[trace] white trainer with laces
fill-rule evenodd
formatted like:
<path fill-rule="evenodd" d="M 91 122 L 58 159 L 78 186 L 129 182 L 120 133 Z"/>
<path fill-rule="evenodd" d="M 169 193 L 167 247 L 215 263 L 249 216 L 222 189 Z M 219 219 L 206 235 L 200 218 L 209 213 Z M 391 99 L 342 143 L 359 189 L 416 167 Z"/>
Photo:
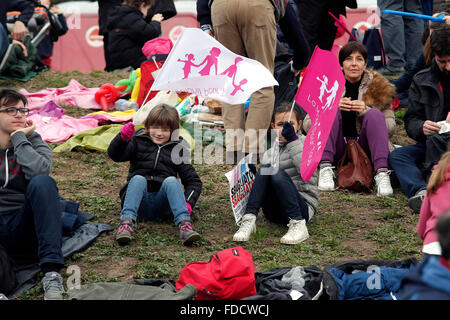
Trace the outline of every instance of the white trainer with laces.
<path fill-rule="evenodd" d="M 333 169 L 334 167 L 330 166 L 326 166 L 328 167 L 321 168 L 319 172 L 318 187 L 319 190 L 326 191 L 330 191 L 335 190 L 334 174 Z"/>
<path fill-rule="evenodd" d="M 256 231 L 256 215 L 252 214 L 246 214 L 241 218 L 240 225 L 240 226 L 239 230 L 235 233 L 233 237 L 233 241 L 242 242 L 247 241 L 249 240 L 252 233 Z"/>
<path fill-rule="evenodd" d="M 288 232 L 279 240 L 283 244 L 287 244 L 292 245 L 300 243 L 305 240 L 309 238 L 309 235 L 305 220 L 296 220 L 292 219 L 289 221 L 288 228 L 289 226 Z"/>
<path fill-rule="evenodd" d="M 63 294 L 64 290 L 63 285 L 63 280 L 61 276 L 58 272 L 46 272 L 42 280 L 42 283 L 44 291 L 44 300 L 63 300 Z"/>
<path fill-rule="evenodd" d="M 384 196 L 391 195 L 393 194 L 393 190 L 390 182 L 390 178 L 389 176 L 392 172 L 393 171 L 389 170 L 385 172 L 380 172 L 375 175 L 374 179 L 376 184 L 377 190 L 377 196 Z"/>

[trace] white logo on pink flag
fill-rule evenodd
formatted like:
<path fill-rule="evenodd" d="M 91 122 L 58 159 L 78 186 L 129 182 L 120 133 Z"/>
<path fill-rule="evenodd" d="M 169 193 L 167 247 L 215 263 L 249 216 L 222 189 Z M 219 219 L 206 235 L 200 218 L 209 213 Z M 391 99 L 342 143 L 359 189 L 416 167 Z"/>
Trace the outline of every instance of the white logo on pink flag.
<path fill-rule="evenodd" d="M 337 112 L 340 99 L 345 86 L 345 78 L 339 64 L 336 56 L 331 52 L 316 47 L 310 61 L 299 89 L 294 100 L 304 108 L 311 118 L 311 127 L 306 137 L 302 157 L 302 161 L 300 169 L 300 174 L 305 181 L 309 181 L 317 167 L 320 161 Z"/>
<path fill-rule="evenodd" d="M 171 51 L 153 85 L 151 90 L 165 90 L 182 91 L 197 95 L 214 99 L 231 104 L 240 104 L 246 102 L 252 93 L 262 88 L 278 85 L 272 73 L 263 65 L 259 62 L 233 53 L 209 35 L 197 28 L 185 28 L 181 34 Z"/>

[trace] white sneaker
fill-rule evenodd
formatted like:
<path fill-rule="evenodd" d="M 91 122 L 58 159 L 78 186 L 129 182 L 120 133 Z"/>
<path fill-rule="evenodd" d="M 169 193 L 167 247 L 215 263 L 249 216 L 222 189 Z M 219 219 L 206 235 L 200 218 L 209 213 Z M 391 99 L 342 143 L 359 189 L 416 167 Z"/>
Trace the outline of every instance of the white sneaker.
<path fill-rule="evenodd" d="M 328 166 L 321 169 L 320 168 L 319 174 L 318 189 L 324 191 L 330 191 L 335 190 L 334 175 L 333 168 L 335 167 L 329 166 Z"/>
<path fill-rule="evenodd" d="M 375 175 L 374 179 L 376 184 L 377 190 L 377 196 L 383 196 L 392 195 L 393 193 L 393 189 L 392 189 L 389 175 L 393 171 L 389 170 L 386 172 L 380 172 Z"/>
<path fill-rule="evenodd" d="M 309 235 L 305 220 L 297 220 L 291 219 L 288 225 L 289 229 L 287 233 L 279 240 L 283 244 L 297 244 L 309 238 Z"/>
<path fill-rule="evenodd" d="M 233 241 L 243 242 L 249 240 L 252 233 L 256 231 L 256 215 L 252 214 L 245 214 L 241 219 L 240 223 L 240 227 L 238 231 L 234 234 L 233 239 Z"/>

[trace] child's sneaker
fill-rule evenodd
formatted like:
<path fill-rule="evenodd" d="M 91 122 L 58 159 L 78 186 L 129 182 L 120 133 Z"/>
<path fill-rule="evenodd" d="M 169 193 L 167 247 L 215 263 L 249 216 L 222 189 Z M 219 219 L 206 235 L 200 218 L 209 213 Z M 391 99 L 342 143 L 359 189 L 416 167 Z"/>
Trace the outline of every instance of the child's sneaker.
<path fill-rule="evenodd" d="M 289 227 L 288 231 L 279 241 L 283 244 L 290 244 L 292 245 L 297 244 L 309 238 L 309 234 L 306 226 L 306 222 L 303 218 L 303 220 L 296 220 L 292 219 L 289 222 L 288 227 Z"/>
<path fill-rule="evenodd" d="M 132 239 L 132 234 L 134 231 L 132 225 L 132 221 L 127 219 L 125 220 L 121 220 L 120 224 L 116 233 L 116 237 L 115 238 L 117 242 L 121 245 L 125 245 L 130 243 Z"/>
<path fill-rule="evenodd" d="M 233 237 L 233 241 L 240 242 L 248 241 L 249 240 L 252 233 L 256 231 L 256 215 L 252 214 L 245 214 L 241 219 L 240 224 L 240 226 L 239 230 L 235 233 Z"/>
<path fill-rule="evenodd" d="M 195 231 L 194 231 L 192 223 L 190 220 L 183 220 L 179 225 L 180 235 L 180 239 L 183 243 L 185 245 L 189 245 L 196 241 L 200 240 L 200 234 Z"/>

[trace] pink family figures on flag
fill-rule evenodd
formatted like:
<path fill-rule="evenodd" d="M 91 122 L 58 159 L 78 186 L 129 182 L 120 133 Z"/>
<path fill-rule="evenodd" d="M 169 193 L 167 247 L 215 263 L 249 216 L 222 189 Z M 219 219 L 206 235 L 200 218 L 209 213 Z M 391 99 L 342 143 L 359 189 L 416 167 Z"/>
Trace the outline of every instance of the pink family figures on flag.
<path fill-rule="evenodd" d="M 237 64 L 244 59 L 240 57 L 236 57 L 235 59 L 235 63 L 227 68 L 226 70 L 221 73 L 221 75 L 225 75 L 229 77 L 234 79 L 237 72 Z"/>
<path fill-rule="evenodd" d="M 331 89 L 330 90 L 326 90 L 329 95 L 327 96 L 326 103 L 322 108 L 324 111 L 327 110 L 332 107 L 333 104 L 336 97 L 337 92 L 339 88 L 339 84 L 337 80 L 336 79 Z"/>
<path fill-rule="evenodd" d="M 239 85 L 236 85 L 233 80 L 233 83 L 234 89 L 231 94 L 233 97 L 239 90 L 243 92 L 245 91 L 242 89 L 242 85 L 246 84 L 248 81 L 249 80 L 245 79 L 245 78 L 240 81 Z"/>
<path fill-rule="evenodd" d="M 221 51 L 218 47 L 213 47 L 210 51 L 208 56 L 206 56 L 204 60 L 198 65 L 195 66 L 200 67 L 204 64 L 206 64 L 205 65 L 202 70 L 198 71 L 201 76 L 207 76 L 211 73 L 211 69 L 214 65 L 215 71 L 216 76 L 217 74 L 218 65 L 218 61 L 217 57 L 220 55 Z"/>
<path fill-rule="evenodd" d="M 327 89 L 328 79 L 325 74 L 324 76 L 323 74 L 323 79 L 321 79 L 318 77 L 316 77 L 317 80 L 321 82 L 320 91 L 319 99 L 322 103 L 323 102 L 322 98 L 325 91 L 329 91 Z"/>
<path fill-rule="evenodd" d="M 187 79 L 191 71 L 191 67 L 193 66 L 197 67 L 199 65 L 193 64 L 195 63 L 191 62 L 195 60 L 195 56 L 191 53 L 185 55 L 186 59 L 187 60 L 183 60 L 179 59 L 176 61 L 180 62 L 184 62 L 185 63 L 183 69 L 184 75 L 183 79 Z"/>

